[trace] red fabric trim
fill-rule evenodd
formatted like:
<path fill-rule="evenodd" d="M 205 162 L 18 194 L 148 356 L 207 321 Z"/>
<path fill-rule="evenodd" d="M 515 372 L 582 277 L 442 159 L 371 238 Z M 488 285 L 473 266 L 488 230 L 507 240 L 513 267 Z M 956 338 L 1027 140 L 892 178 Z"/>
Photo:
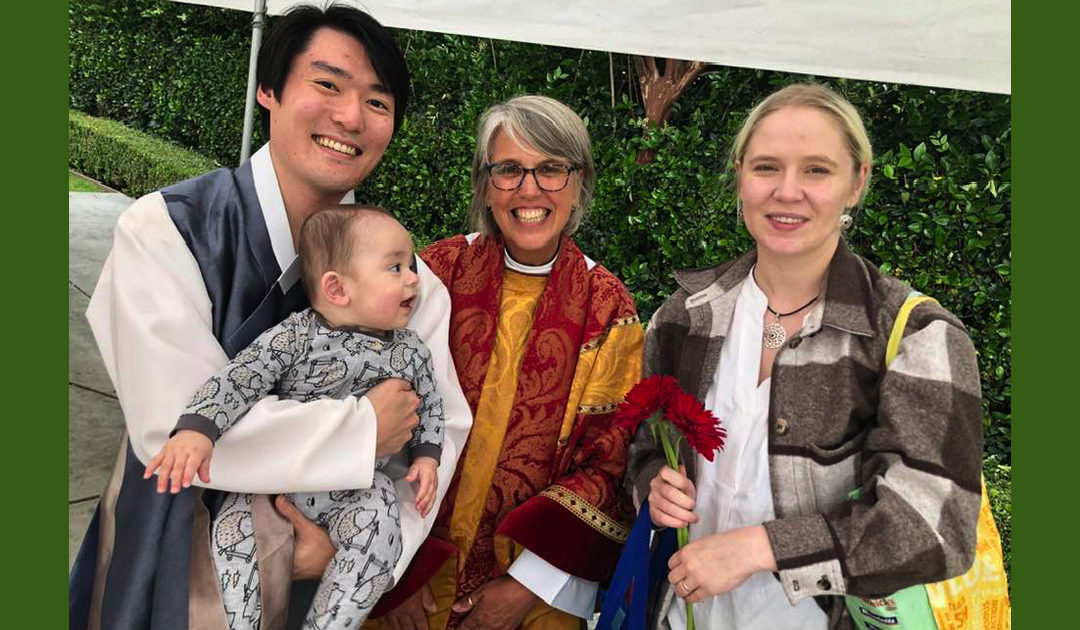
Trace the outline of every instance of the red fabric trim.
<path fill-rule="evenodd" d="M 369 618 L 377 618 L 396 608 L 413 594 L 432 577 L 445 562 L 457 553 L 456 547 L 448 542 L 428 536 L 419 548 L 412 561 L 399 582 L 382 596 L 369 615 Z"/>
<path fill-rule="evenodd" d="M 496 533 L 507 536 L 561 570 L 583 579 L 601 582 L 607 579 L 612 572 L 623 546 L 590 526 L 556 502 L 544 496 L 535 496 L 505 516 Z"/>

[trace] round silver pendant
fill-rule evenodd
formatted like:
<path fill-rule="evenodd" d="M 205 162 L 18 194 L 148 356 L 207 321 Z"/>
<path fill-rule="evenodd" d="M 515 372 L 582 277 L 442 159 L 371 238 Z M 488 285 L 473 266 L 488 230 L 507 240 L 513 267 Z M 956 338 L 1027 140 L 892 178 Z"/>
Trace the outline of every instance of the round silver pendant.
<path fill-rule="evenodd" d="M 763 343 L 766 348 L 773 349 L 780 348 L 786 340 L 787 336 L 784 327 L 779 323 L 765 323 L 763 335 Z"/>

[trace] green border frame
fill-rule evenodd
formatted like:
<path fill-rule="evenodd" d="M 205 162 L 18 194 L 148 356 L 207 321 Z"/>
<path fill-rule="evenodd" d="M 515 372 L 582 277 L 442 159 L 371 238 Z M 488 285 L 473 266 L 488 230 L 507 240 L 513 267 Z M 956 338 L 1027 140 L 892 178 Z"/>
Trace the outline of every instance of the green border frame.
<path fill-rule="evenodd" d="M 1014 124 L 1013 173 L 1014 199 L 1022 211 L 1013 214 L 1013 381 L 1014 399 L 1013 466 L 1021 472 L 1013 478 L 1020 491 L 1014 492 L 1012 526 L 1012 595 L 1017 628 L 1067 627 L 1075 623 L 1073 607 L 1077 596 L 1068 575 L 1076 554 L 1076 523 L 1068 514 L 1077 457 L 1077 428 L 1071 406 L 1058 401 L 1062 392 L 1076 392 L 1075 369 L 1066 368 L 1061 358 L 1072 350 L 1073 295 L 1077 283 L 1072 280 L 1080 226 L 1068 194 L 1076 175 L 1070 173 L 1080 141 L 1074 83 L 1075 77 L 1077 6 L 1069 3 L 1054 6 L 1016 3 L 1013 12 L 1013 120 Z M 1055 341 L 1050 335 L 1055 320 L 1064 322 L 1066 333 Z"/>
<path fill-rule="evenodd" d="M 67 261 L 65 232 L 64 165 L 66 158 L 66 81 L 67 69 L 66 2 L 11 3 L 4 6 L 4 37 L 0 37 L 6 90 L 2 98 L 5 143 L 5 203 L 6 241 L 3 249 L 9 284 L 4 329 L 10 332 L 4 344 L 5 388 L 9 395 L 5 405 L 7 490 L 10 501 L 5 520 L 4 568 L 17 587 L 0 617 L 7 628 L 62 628 L 68 614 L 53 595 L 66 568 L 65 531 L 59 495 L 67 489 L 66 459 L 67 397 L 62 378 L 66 371 L 67 298 L 62 283 Z"/>
<path fill-rule="evenodd" d="M 1027 342 L 1023 330 L 1050 329 L 1064 333 L 1071 325 L 1074 262 L 1067 254 L 1077 250 L 1077 218 L 1069 197 L 1073 156 L 1078 145 L 1076 101 L 1072 96 L 1076 6 L 1066 3 L 1047 5 L 1018 3 L 1013 14 L 1014 82 L 1015 155 L 1014 194 L 1028 211 L 1013 216 L 1015 254 L 1013 332 L 1019 367 L 1013 370 L 1020 447 L 1012 452 L 1021 470 L 1013 517 L 1013 597 L 1020 629 L 1069 624 L 1072 596 L 1068 579 L 1074 526 L 1067 514 L 1076 429 L 1069 406 L 1056 403 L 1055 394 L 1076 389 L 1070 369 L 1055 369 L 1052 358 L 1070 350 L 1068 333 L 1041 343 Z M 67 253 L 60 243 L 60 196 L 67 143 L 65 116 L 67 61 L 66 2 L 14 3 L 6 8 L 3 45 L 8 91 L 3 99 L 9 164 L 5 165 L 10 233 L 4 252 L 15 298 L 4 311 L 12 330 L 26 329 L 27 318 L 16 305 L 26 302 L 34 306 L 33 334 L 15 335 L 5 343 L 9 375 L 8 387 L 17 394 L 8 405 L 10 452 L 7 467 L 12 505 L 9 518 L 6 570 L 21 584 L 34 585 L 2 615 L 10 627 L 60 628 L 67 610 L 52 599 L 52 586 L 65 562 L 57 495 L 67 484 L 59 446 L 66 443 L 66 412 L 59 374 L 66 367 L 67 343 L 58 331 L 68 328 L 59 277 Z"/>

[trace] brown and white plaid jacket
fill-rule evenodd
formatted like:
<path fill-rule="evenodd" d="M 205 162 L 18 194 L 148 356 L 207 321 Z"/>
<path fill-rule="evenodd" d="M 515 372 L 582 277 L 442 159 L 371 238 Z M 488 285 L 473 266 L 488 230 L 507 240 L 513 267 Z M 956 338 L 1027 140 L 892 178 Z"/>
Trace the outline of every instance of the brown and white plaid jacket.
<path fill-rule="evenodd" d="M 885 369 L 886 344 L 897 312 L 912 289 L 855 254 L 841 241 L 828 270 L 824 297 L 805 317 L 803 329 L 779 350 L 772 370 L 768 454 L 776 520 L 764 523 L 779 569 L 778 578 L 791 603 L 813 596 L 830 617 L 830 628 L 853 628 L 841 595 L 883 595 L 914 584 L 940 581 L 964 573 L 973 561 L 979 508 L 982 443 L 981 396 L 974 348 L 960 320 L 934 302 L 921 303 L 912 312 L 896 359 Z M 757 256 L 753 252 L 711 269 L 676 272 L 679 289 L 657 310 L 646 332 L 644 373 L 675 376 L 683 388 L 703 400 L 712 384 L 739 290 Z M 646 430 L 641 430 L 630 448 L 627 482 L 639 506 L 664 459 Z M 666 616 L 668 593 L 654 595 L 649 614 L 654 626 Z M 696 479 L 693 455 L 684 448 L 682 455 L 691 478 Z M 846 498 L 856 487 L 862 490 L 858 501 Z"/>

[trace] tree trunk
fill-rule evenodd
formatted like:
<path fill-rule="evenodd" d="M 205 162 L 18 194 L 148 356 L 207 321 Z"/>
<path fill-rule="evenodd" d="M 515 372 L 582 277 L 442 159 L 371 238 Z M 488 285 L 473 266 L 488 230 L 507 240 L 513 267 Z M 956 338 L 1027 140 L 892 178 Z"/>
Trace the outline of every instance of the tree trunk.
<path fill-rule="evenodd" d="M 658 128 L 665 126 L 672 106 L 684 90 L 706 67 L 705 62 L 670 59 L 663 60 L 663 72 L 659 70 L 656 57 L 632 56 L 637 74 L 646 116 L 651 127 Z M 636 161 L 639 165 L 649 163 L 653 160 L 655 152 L 650 149 L 640 149 Z"/>

